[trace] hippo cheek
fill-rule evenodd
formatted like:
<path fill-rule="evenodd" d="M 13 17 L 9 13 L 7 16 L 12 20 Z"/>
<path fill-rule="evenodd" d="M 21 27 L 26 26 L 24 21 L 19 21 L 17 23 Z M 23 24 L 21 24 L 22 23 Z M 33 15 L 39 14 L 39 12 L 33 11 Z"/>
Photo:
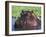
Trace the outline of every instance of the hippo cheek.
<path fill-rule="evenodd" d="M 37 26 L 37 22 L 35 21 L 29 23 L 31 24 L 29 25 L 33 26 Z"/>
<path fill-rule="evenodd" d="M 31 20 L 33 21 L 28 20 L 27 23 L 27 25 L 32 26 L 37 26 L 37 24 L 36 20 Z"/>

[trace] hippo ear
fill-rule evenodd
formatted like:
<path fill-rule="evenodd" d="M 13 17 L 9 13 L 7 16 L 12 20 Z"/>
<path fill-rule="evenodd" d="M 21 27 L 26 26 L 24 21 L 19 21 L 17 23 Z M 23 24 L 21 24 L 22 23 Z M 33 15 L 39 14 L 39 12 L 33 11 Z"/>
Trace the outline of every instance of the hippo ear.
<path fill-rule="evenodd" d="M 24 11 L 22 9 L 21 15 L 25 14 L 24 13 Z"/>
<path fill-rule="evenodd" d="M 33 13 L 33 9 L 31 12 Z"/>
<path fill-rule="evenodd" d="M 22 14 L 24 12 L 22 9 Z"/>

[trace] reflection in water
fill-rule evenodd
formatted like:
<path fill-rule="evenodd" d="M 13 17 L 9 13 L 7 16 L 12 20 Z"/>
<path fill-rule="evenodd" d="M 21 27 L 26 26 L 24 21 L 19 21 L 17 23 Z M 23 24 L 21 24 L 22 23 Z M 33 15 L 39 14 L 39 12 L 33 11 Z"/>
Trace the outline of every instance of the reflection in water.
<path fill-rule="evenodd" d="M 12 29 L 14 32 L 15 28 L 14 27 L 16 19 L 15 21 L 15 19 L 17 18 L 12 16 Z"/>

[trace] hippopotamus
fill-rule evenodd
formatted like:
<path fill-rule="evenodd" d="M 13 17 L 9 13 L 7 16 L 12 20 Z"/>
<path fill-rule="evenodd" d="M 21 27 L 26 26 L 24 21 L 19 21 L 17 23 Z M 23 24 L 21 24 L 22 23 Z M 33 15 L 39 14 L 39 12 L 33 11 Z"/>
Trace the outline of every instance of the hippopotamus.
<path fill-rule="evenodd" d="M 15 23 L 16 24 L 15 27 L 16 30 L 36 30 L 41 29 L 41 20 L 38 19 L 36 15 L 35 15 L 33 11 L 24 11 L 23 9 L 21 14 L 20 12 L 21 17 L 18 17 L 18 18 Z"/>

